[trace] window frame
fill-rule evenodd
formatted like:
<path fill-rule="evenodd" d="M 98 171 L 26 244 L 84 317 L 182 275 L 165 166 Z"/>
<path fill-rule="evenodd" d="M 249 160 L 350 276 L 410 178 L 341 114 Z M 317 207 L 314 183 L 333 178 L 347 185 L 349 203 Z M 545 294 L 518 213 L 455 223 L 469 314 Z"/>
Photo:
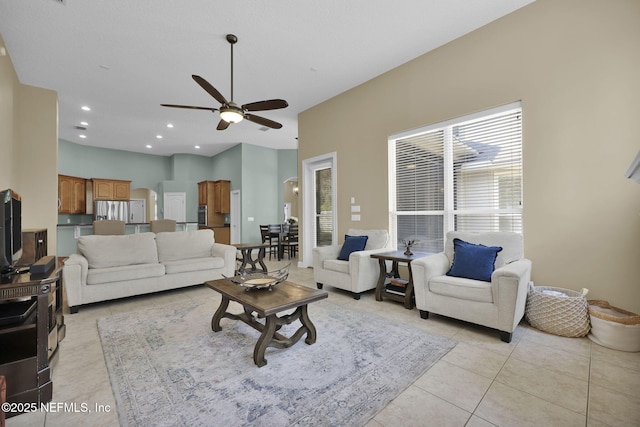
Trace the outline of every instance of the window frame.
<path fill-rule="evenodd" d="M 522 151 L 522 104 L 520 100 L 519 101 L 441 122 L 391 135 L 388 139 L 388 159 L 389 229 L 394 248 L 398 243 L 398 218 L 402 216 L 432 216 L 442 215 L 442 236 L 438 236 L 442 241 L 442 247 L 445 241 L 447 232 L 456 230 L 456 215 L 459 220 L 485 214 L 498 215 L 495 221 L 499 221 L 499 215 L 512 216 L 520 224 L 518 232 L 522 232 L 524 196 L 523 192 Z M 519 206 L 505 208 L 497 207 L 463 208 L 456 207 L 454 176 L 454 153 L 453 128 L 459 126 L 488 119 L 494 116 L 503 115 L 517 113 L 520 119 L 520 138 L 519 189 L 520 201 Z M 398 141 L 431 133 L 441 130 L 444 134 L 443 139 L 443 188 L 444 193 L 442 210 L 426 210 L 398 211 L 397 178 L 398 165 L 396 155 L 396 146 Z M 497 196 L 496 200 L 500 201 L 499 193 L 501 189 L 498 181 L 500 177 L 494 177 L 496 182 L 493 188 Z M 426 251 L 418 244 L 416 249 L 420 251 Z"/>

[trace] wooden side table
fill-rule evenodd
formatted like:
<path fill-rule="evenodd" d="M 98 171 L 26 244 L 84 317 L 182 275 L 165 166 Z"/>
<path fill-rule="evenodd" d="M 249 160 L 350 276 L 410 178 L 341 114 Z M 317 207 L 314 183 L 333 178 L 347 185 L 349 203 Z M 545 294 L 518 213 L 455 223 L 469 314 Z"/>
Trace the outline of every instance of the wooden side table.
<path fill-rule="evenodd" d="M 411 261 L 430 255 L 429 253 L 415 252 L 409 256 L 404 254 L 404 251 L 391 251 L 371 254 L 370 257 L 379 260 L 380 273 L 376 288 L 375 296 L 377 301 L 382 301 L 383 297 L 389 299 L 403 303 L 406 309 L 411 309 L 414 307 L 413 286 L 413 279 L 411 267 Z M 409 278 L 405 288 L 404 293 L 397 290 L 389 290 L 385 284 L 386 278 L 401 278 L 398 269 L 400 263 L 407 264 L 409 274 Z M 386 261 L 392 261 L 392 266 L 391 271 L 387 273 L 386 265 Z"/>
<path fill-rule="evenodd" d="M 241 264 L 237 271 L 245 271 L 247 264 L 251 265 L 249 272 L 255 272 L 259 270 L 256 266 L 257 262 L 264 273 L 267 273 L 267 267 L 264 262 L 265 249 L 270 247 L 268 243 L 240 243 L 232 245 L 239 249 L 242 255 L 241 260 Z M 254 249 L 258 249 L 257 259 L 252 258 L 252 252 Z"/>

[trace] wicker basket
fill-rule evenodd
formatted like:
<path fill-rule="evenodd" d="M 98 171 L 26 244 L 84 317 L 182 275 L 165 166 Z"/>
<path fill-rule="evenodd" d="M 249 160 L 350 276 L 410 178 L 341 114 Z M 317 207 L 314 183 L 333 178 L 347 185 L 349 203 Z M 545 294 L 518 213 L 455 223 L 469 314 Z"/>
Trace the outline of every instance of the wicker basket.
<path fill-rule="evenodd" d="M 607 301 L 599 300 L 588 300 L 589 305 L 588 309 L 592 328 L 588 337 L 594 342 L 605 347 L 622 351 L 636 352 L 640 351 L 640 315 L 611 305 Z"/>
<path fill-rule="evenodd" d="M 530 283 L 527 298 L 525 313 L 527 321 L 535 328 L 557 335 L 568 337 L 582 337 L 588 334 L 590 327 L 588 312 L 588 303 L 586 297 L 588 290 L 584 288 L 579 292 L 563 288 L 549 287 L 537 287 Z"/>

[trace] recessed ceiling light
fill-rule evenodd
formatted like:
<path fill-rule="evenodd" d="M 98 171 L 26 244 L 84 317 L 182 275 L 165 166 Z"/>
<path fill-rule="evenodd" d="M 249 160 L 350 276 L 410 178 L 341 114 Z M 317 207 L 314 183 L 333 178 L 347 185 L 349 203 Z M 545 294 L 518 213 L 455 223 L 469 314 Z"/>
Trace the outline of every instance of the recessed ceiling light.
<path fill-rule="evenodd" d="M 165 126 L 168 128 L 172 128 L 175 126 L 171 123 L 169 123 Z"/>
<path fill-rule="evenodd" d="M 91 108 L 87 106 L 82 106 L 81 109 L 85 111 L 91 111 Z"/>
<path fill-rule="evenodd" d="M 86 135 L 82 134 L 80 134 L 79 137 L 83 139 L 87 138 L 86 137 Z"/>
<path fill-rule="evenodd" d="M 149 149 L 152 148 L 152 145 L 147 144 L 146 147 L 147 148 Z"/>
<path fill-rule="evenodd" d="M 193 148 L 198 149 L 200 149 L 200 147 L 201 146 L 197 145 Z"/>
<path fill-rule="evenodd" d="M 88 126 L 88 122 L 84 121 L 83 121 L 79 123 L 83 126 Z"/>
<path fill-rule="evenodd" d="M 158 139 L 162 139 L 164 137 L 161 135 L 156 135 L 157 140 Z"/>

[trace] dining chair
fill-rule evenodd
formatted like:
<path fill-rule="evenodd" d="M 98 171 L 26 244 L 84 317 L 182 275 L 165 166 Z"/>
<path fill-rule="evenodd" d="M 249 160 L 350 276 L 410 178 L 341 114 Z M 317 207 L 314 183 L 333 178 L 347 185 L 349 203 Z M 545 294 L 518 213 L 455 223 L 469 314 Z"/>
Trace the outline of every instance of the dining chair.
<path fill-rule="evenodd" d="M 286 235 L 285 245 L 285 249 L 290 259 L 296 256 L 297 251 L 298 247 L 298 235 L 299 231 L 298 228 L 298 224 L 290 224 L 288 228 L 288 232 Z"/>
<path fill-rule="evenodd" d="M 261 236 L 261 242 L 264 243 L 270 243 L 269 226 L 267 225 L 259 225 L 259 228 Z"/>
<path fill-rule="evenodd" d="M 93 235 L 125 235 L 125 221 L 117 220 L 98 220 L 93 222 Z"/>
<path fill-rule="evenodd" d="M 279 260 L 281 242 L 282 224 L 268 224 L 268 233 L 270 237 L 269 244 L 270 245 L 269 250 L 269 258 L 271 261 L 272 254 L 276 254 L 276 256 Z"/>
<path fill-rule="evenodd" d="M 159 220 L 150 220 L 150 228 L 151 232 L 157 233 L 162 232 L 176 232 L 176 220 L 170 219 L 161 219 Z"/>

